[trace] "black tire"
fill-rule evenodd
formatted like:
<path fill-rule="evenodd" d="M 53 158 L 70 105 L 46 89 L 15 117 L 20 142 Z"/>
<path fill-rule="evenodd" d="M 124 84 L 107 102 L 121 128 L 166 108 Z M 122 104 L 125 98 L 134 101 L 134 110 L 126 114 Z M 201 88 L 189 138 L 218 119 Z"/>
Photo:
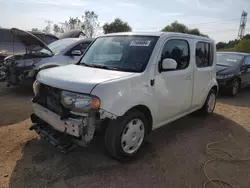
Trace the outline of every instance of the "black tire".
<path fill-rule="evenodd" d="M 146 118 L 144 114 L 138 111 L 132 111 L 127 113 L 123 116 L 115 120 L 112 120 L 108 126 L 108 127 L 105 134 L 105 147 L 107 152 L 112 156 L 118 160 L 122 162 L 129 161 L 135 159 L 139 152 L 145 140 L 145 138 L 147 134 L 147 130 L 148 126 Z M 122 145 L 122 135 L 128 123 L 134 120 L 134 119 L 138 119 L 142 121 L 144 125 L 144 136 L 142 141 L 139 147 L 135 152 L 131 153 L 127 153 L 123 150 Z"/>
<path fill-rule="evenodd" d="M 240 81 L 238 79 L 234 79 L 231 83 L 231 85 L 229 89 L 229 93 L 228 94 L 233 97 L 235 97 L 237 94 L 239 90 L 240 86 Z"/>
<path fill-rule="evenodd" d="M 216 91 L 213 89 L 211 89 L 210 92 L 209 92 L 205 102 L 203 106 L 200 110 L 200 111 L 203 115 L 207 116 L 213 113 L 216 103 Z M 211 95 L 214 95 L 215 99 L 213 107 L 211 109 L 211 106 L 209 106 L 209 100 Z"/>

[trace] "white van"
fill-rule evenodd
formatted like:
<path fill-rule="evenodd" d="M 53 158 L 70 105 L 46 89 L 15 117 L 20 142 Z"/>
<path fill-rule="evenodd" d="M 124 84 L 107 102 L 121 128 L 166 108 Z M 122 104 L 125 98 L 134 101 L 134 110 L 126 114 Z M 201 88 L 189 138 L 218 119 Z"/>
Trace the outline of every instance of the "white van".
<path fill-rule="evenodd" d="M 135 156 L 140 149 L 147 135 L 153 130 L 197 110 L 207 115 L 213 112 L 216 102 L 218 87 L 216 80 L 215 43 L 212 39 L 187 34 L 159 32 L 155 33 L 124 33 L 110 34 L 99 37 L 93 42 L 77 65 L 69 65 L 41 71 L 33 85 L 35 96 L 33 100 L 34 112 L 31 117 L 33 124 L 32 128 L 51 143 L 62 149 L 68 149 L 69 144 L 64 144 L 72 141 L 84 146 L 92 140 L 97 129 L 105 128 L 105 146 L 110 154 L 120 160 L 126 160 Z"/>

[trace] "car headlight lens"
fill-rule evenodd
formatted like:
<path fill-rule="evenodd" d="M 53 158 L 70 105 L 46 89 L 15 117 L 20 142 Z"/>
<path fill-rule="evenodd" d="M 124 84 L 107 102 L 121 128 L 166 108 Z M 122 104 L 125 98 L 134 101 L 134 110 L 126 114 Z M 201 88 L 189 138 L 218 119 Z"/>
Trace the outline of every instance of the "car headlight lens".
<path fill-rule="evenodd" d="M 98 110 L 100 106 L 100 100 L 98 97 L 87 95 L 70 92 L 66 91 L 62 91 L 61 96 L 61 103 L 65 108 L 69 108 L 73 113 L 82 113 L 90 111 Z"/>
<path fill-rule="evenodd" d="M 40 87 L 40 84 L 36 79 L 33 84 L 33 91 L 35 96 L 38 96 Z"/>
<path fill-rule="evenodd" d="M 219 79 L 226 79 L 234 76 L 232 75 L 234 74 L 229 74 L 225 75 L 217 75 L 216 78 Z"/>

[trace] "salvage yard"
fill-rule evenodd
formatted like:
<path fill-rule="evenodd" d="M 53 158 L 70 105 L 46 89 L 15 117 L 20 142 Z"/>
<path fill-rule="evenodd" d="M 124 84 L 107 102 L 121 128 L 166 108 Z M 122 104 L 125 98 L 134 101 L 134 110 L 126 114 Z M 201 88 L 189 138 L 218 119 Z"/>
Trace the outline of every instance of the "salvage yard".
<path fill-rule="evenodd" d="M 32 91 L 28 91 L 20 88 L 6 88 L 4 84 L 0 83 L 0 167 L 0 187 L 22 188 L 33 187 L 39 188 L 50 187 L 68 188 L 77 187 L 151 187 L 195 188 L 202 187 L 203 183 L 207 180 L 203 170 L 203 166 L 206 161 L 211 158 L 205 152 L 206 144 L 214 141 L 229 140 L 233 141 L 233 144 L 220 145 L 220 148 L 224 148 L 230 151 L 235 155 L 239 157 L 250 157 L 250 90 L 244 90 L 235 98 L 219 97 L 215 112 L 212 116 L 205 118 L 196 117 L 196 114 L 192 114 L 157 130 L 151 134 L 142 150 L 141 155 L 137 160 L 126 164 L 122 164 L 105 155 L 104 148 L 101 135 L 100 134 L 93 144 L 86 148 L 79 148 L 65 155 L 61 153 L 51 145 L 44 140 L 40 140 L 34 132 L 28 129 L 30 125 L 29 116 L 32 110 L 31 105 Z M 209 175 L 213 178 L 225 180 L 237 187 L 250 187 L 250 163 L 241 163 L 215 162 L 208 166 Z M 209 185 L 206 187 L 213 187 Z"/>

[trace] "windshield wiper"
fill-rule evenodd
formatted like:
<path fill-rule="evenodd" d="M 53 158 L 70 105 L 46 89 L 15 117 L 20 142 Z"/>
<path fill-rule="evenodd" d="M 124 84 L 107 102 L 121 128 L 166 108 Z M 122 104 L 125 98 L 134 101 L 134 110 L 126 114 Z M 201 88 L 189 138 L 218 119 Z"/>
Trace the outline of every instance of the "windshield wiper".
<path fill-rule="evenodd" d="M 97 64 L 92 64 L 80 63 L 82 64 L 89 67 L 100 68 L 110 70 L 118 70 L 118 68 L 113 67 L 109 67 L 105 65 Z"/>

